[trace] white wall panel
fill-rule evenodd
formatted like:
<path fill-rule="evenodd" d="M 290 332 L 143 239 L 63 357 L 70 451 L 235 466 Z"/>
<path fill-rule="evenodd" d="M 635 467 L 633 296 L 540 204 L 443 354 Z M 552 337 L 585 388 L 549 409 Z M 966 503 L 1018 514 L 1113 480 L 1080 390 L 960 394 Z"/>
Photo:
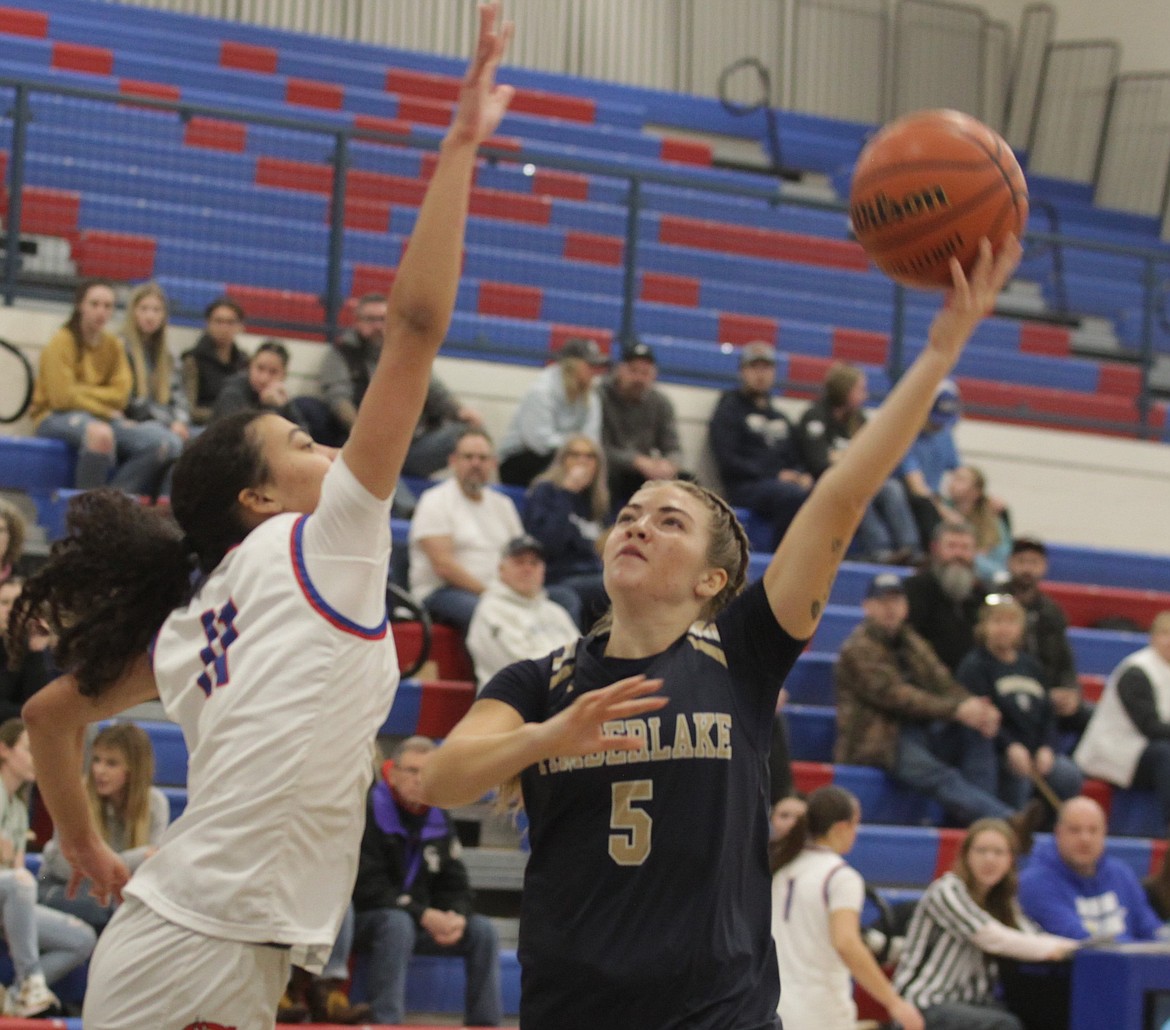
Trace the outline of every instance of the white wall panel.
<path fill-rule="evenodd" d="M 725 0 L 721 3 L 713 3 L 709 0 L 688 0 L 686 7 L 689 13 L 689 74 L 681 86 L 689 92 L 706 96 L 717 96 L 719 78 L 723 70 L 742 58 L 751 57 L 756 59 L 769 71 L 772 89 L 768 100 L 773 107 L 782 104 L 785 0 Z M 754 73 L 745 73 L 729 78 L 727 96 L 736 103 L 749 104 L 760 100 L 758 76 Z"/>

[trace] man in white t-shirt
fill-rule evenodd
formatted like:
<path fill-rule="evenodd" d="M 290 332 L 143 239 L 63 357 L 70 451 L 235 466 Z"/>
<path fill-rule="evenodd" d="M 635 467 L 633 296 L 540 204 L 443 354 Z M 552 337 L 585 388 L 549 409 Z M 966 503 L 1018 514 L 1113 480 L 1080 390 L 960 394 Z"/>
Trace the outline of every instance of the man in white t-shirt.
<path fill-rule="evenodd" d="M 510 497 L 489 487 L 497 462 L 493 442 L 483 429 L 469 427 L 459 438 L 448 462 L 453 476 L 422 494 L 411 522 L 409 537 L 410 559 L 410 590 L 436 620 L 451 624 L 465 635 L 481 593 L 497 579 L 499 558 L 506 543 L 524 532 L 519 514 Z M 581 605 L 574 591 L 550 589 L 548 594 L 577 620 Z"/>

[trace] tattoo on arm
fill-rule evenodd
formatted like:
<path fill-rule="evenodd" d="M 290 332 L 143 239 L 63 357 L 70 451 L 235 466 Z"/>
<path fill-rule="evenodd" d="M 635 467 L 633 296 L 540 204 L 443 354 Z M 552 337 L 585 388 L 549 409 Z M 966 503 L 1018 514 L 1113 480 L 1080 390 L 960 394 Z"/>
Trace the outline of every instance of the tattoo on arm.
<path fill-rule="evenodd" d="M 832 538 L 830 545 L 830 550 L 833 555 L 841 553 L 843 546 L 843 540 L 840 538 Z"/>
<path fill-rule="evenodd" d="M 810 613 L 813 620 L 819 619 L 822 608 L 821 601 L 815 600 L 811 604 Z"/>

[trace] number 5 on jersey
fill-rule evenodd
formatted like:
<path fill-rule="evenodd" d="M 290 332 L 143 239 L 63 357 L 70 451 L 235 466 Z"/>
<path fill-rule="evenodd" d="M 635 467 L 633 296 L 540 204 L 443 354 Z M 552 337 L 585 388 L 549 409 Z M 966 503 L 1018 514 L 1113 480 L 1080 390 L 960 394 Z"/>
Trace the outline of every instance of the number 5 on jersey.
<path fill-rule="evenodd" d="M 649 801 L 653 799 L 653 781 L 648 779 L 628 781 L 621 781 L 611 784 L 611 815 L 610 826 L 615 832 L 610 834 L 608 849 L 610 857 L 620 866 L 637 866 L 643 864 L 651 849 L 652 818 L 645 810 L 633 807 L 633 803 Z"/>

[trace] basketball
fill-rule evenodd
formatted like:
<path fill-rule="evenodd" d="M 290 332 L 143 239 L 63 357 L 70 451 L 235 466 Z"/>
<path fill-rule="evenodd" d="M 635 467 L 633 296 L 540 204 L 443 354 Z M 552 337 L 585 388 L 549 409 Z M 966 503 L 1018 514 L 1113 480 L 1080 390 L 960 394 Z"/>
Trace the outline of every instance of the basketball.
<path fill-rule="evenodd" d="M 1027 182 L 1008 144 L 994 131 L 971 116 L 952 110 L 925 110 L 901 117 L 881 129 L 862 150 L 853 173 L 849 205 L 853 232 L 875 265 L 889 277 L 905 285 L 929 289 L 951 286 L 950 257 L 955 256 L 967 273 L 977 258 L 980 238 L 987 237 L 996 252 L 1009 234 L 1022 235 L 1028 215 Z"/>

